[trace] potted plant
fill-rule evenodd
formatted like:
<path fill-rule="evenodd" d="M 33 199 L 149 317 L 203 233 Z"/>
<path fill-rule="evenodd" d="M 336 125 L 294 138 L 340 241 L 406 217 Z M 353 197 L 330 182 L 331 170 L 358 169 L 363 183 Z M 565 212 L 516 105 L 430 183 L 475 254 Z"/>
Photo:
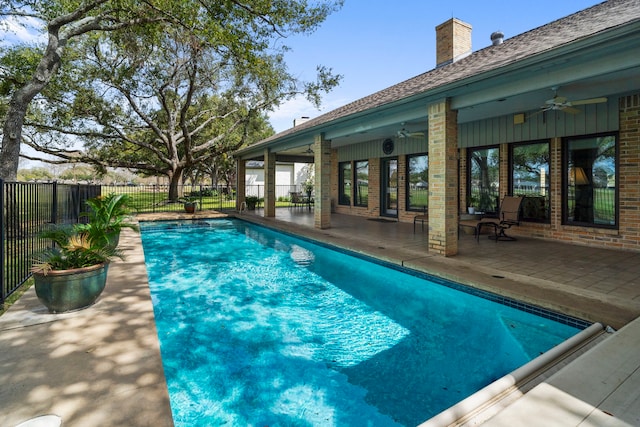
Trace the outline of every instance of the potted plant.
<path fill-rule="evenodd" d="M 122 254 L 117 248 L 117 236 L 124 226 L 138 230 L 136 225 L 125 221 L 128 210 L 125 205 L 126 197 L 111 195 L 92 199 L 87 202 L 91 210 L 82 216 L 88 218 L 88 223 L 71 225 L 54 225 L 40 233 L 40 237 L 52 240 L 53 246 L 37 255 L 31 270 L 34 278 L 37 298 L 53 313 L 59 313 L 84 308 L 94 303 L 105 288 L 109 262 L 115 258 L 123 258 Z"/>
<path fill-rule="evenodd" d="M 472 214 L 471 215 L 475 214 L 476 209 L 477 207 L 478 201 L 477 197 L 473 196 L 471 196 L 469 200 L 468 210 L 468 214 Z"/>
<path fill-rule="evenodd" d="M 128 206 L 131 198 L 126 194 L 117 194 L 111 193 L 106 196 L 101 196 L 85 201 L 89 207 L 89 211 L 81 215 L 83 218 L 87 218 L 88 224 L 77 224 L 78 232 L 89 231 L 96 229 L 104 229 L 104 236 L 110 244 L 117 246 L 120 233 L 123 228 L 129 228 L 135 231 L 140 230 L 136 224 L 126 221 L 131 212 Z"/>
<path fill-rule="evenodd" d="M 256 196 L 246 196 L 245 198 L 245 202 L 248 210 L 255 210 L 257 205 L 260 201 L 260 198 Z"/>
<path fill-rule="evenodd" d="M 308 199 L 310 199 L 314 188 L 314 184 L 312 178 L 308 178 L 305 182 L 304 181 L 303 188 Z"/>
<path fill-rule="evenodd" d="M 190 213 L 194 213 L 197 208 L 198 202 L 194 200 L 188 199 L 183 203 L 185 211 L 185 212 Z"/>

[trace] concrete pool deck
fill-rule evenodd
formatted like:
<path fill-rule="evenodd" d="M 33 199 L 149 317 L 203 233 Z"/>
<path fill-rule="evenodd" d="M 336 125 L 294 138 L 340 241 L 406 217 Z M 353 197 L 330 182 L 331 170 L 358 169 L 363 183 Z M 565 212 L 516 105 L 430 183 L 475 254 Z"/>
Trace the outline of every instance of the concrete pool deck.
<path fill-rule="evenodd" d="M 640 425 L 640 320 L 633 320 L 640 316 L 640 254 L 580 247 L 521 238 L 515 242 L 475 242 L 472 236 L 461 236 L 458 257 L 446 258 L 430 255 L 427 250 L 426 231 L 413 233 L 413 224 L 373 221 L 341 215 L 332 215 L 332 228 L 327 230 L 312 229 L 313 217 L 299 209 L 278 209 L 275 220 L 244 213 L 244 219 L 421 270 L 589 320 L 624 328 L 608 337 L 564 368 L 525 394 L 485 424 L 492 426 L 537 425 L 551 426 Z M 114 262 L 110 268 L 107 287 L 96 305 L 82 311 L 60 315 L 50 315 L 41 307 L 32 288 L 0 318 L 0 416 L 3 425 L 11 426 L 40 415 L 53 414 L 60 416 L 64 426 L 173 426 L 139 235 L 125 230 L 121 237 L 121 245 L 127 253 L 127 260 Z M 195 217 L 213 217 L 216 213 L 200 212 Z M 165 215 L 156 215 L 147 219 L 170 219 Z"/>

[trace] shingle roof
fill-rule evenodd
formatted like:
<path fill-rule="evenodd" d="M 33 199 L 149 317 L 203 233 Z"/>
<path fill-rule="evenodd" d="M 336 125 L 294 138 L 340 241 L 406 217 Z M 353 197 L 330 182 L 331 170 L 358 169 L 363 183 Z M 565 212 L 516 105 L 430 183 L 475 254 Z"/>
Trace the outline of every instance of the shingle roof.
<path fill-rule="evenodd" d="M 460 60 L 424 73 L 328 112 L 293 128 L 286 130 L 261 141 L 263 143 L 274 140 L 342 118 L 438 88 L 444 85 L 500 68 L 505 66 L 593 35 L 605 30 L 635 21 L 640 19 L 640 0 L 609 0 L 506 40 L 500 45 L 483 48 Z"/>

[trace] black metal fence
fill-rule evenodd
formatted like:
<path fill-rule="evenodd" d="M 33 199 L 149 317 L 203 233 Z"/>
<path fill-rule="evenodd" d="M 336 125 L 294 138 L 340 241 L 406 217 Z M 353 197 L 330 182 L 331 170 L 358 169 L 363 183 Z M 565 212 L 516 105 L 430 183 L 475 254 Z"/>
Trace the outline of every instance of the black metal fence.
<path fill-rule="evenodd" d="M 85 200 L 101 194 L 101 187 L 97 185 L 78 185 L 51 183 L 33 183 L 5 182 L 0 179 L 0 210 L 3 215 L 0 225 L 0 234 L 2 241 L 0 248 L 0 256 L 2 260 L 2 266 L 0 270 L 0 303 L 2 303 L 30 277 L 30 270 L 34 253 L 45 249 L 50 245 L 50 241 L 38 238 L 39 233 L 47 224 L 58 223 L 74 223 L 79 221 L 81 212 L 86 210 Z"/>
<path fill-rule="evenodd" d="M 169 196 L 169 185 L 103 185 L 102 194 L 128 194 L 130 199 L 129 207 L 136 213 L 176 212 L 184 211 L 184 202 L 198 202 L 198 210 L 221 210 L 236 209 L 236 192 L 233 186 L 180 185 L 177 189 L 178 197 L 172 200 Z"/>
<path fill-rule="evenodd" d="M 184 210 L 184 203 L 188 201 L 197 201 L 197 210 L 231 210 L 236 209 L 237 192 L 234 186 L 223 186 L 189 185 L 179 186 L 177 190 L 179 197 L 173 201 L 169 197 L 169 185 L 130 185 L 122 186 L 106 185 L 102 187 L 102 194 L 116 193 L 129 194 L 131 202 L 130 206 L 135 213 L 178 212 Z M 292 199 L 292 193 L 307 195 L 307 191 L 302 184 L 293 184 L 289 185 L 275 185 L 276 207 L 287 207 L 298 206 Z M 247 184 L 245 190 L 245 196 L 254 196 L 263 201 L 265 194 L 265 186 L 261 184 Z"/>
<path fill-rule="evenodd" d="M 236 189 L 231 186 L 184 185 L 178 188 L 179 198 L 170 201 L 168 185 L 98 185 L 47 183 L 4 182 L 0 179 L 0 207 L 3 217 L 0 226 L 0 235 L 2 239 L 0 253 L 3 263 L 0 272 L 0 305 L 29 278 L 34 254 L 45 249 L 50 245 L 50 241 L 38 238 L 39 233 L 47 224 L 64 223 L 75 223 L 81 220 L 81 213 L 87 211 L 86 200 L 104 194 L 127 194 L 130 198 L 129 208 L 135 213 L 178 212 L 184 211 L 184 202 L 193 201 L 198 203 L 197 210 L 231 210 L 236 208 Z M 276 190 L 276 207 L 299 206 L 291 201 L 291 193 L 305 191 L 300 185 L 277 185 Z M 246 194 L 264 198 L 264 185 L 247 185 Z"/>

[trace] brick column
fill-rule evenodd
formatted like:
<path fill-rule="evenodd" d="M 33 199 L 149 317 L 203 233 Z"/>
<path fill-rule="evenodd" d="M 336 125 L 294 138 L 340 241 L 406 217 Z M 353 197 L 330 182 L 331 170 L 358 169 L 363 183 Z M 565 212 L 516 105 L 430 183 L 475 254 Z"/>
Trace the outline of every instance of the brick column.
<path fill-rule="evenodd" d="M 237 159 L 236 162 L 236 210 L 240 210 L 241 203 L 245 201 L 246 189 L 246 161 L 242 159 Z"/>
<path fill-rule="evenodd" d="M 640 242 L 640 213 L 638 209 L 640 201 L 640 93 L 628 96 L 621 97 L 619 102 L 620 116 L 619 151 L 620 155 L 619 164 L 619 183 L 617 183 L 619 190 L 619 229 L 622 239 L 623 246 L 637 247 Z"/>
<path fill-rule="evenodd" d="M 264 217 L 275 217 L 275 211 L 276 193 L 275 189 L 276 169 L 276 157 L 275 153 L 269 151 L 269 149 L 265 149 L 264 156 L 265 195 L 264 196 Z"/>
<path fill-rule="evenodd" d="M 444 100 L 428 106 L 429 128 L 428 132 L 429 172 L 429 251 L 446 256 L 451 256 L 457 254 L 458 212 L 458 169 L 457 112 L 450 109 L 450 104 L 448 100 Z"/>
<path fill-rule="evenodd" d="M 508 195 L 513 195 L 509 186 L 510 177 L 509 156 L 509 144 L 500 144 L 499 151 L 499 199 L 498 203 L 501 204 L 504 197 Z"/>
<path fill-rule="evenodd" d="M 459 202 L 458 206 L 460 212 L 466 214 L 467 212 L 467 208 L 469 205 L 469 200 L 467 200 L 468 185 L 468 181 L 467 177 L 468 169 L 467 165 L 468 161 L 467 155 L 468 153 L 467 149 L 459 150 L 459 177 L 460 183 L 458 196 L 459 198 Z"/>
<path fill-rule="evenodd" d="M 555 137 L 550 139 L 550 173 L 549 177 L 550 181 L 550 216 L 551 230 L 555 232 L 561 228 L 562 224 L 563 201 L 562 196 L 563 178 L 564 172 L 562 158 L 562 139 L 558 137 Z"/>
<path fill-rule="evenodd" d="M 323 134 L 315 135 L 313 147 L 314 155 L 315 179 L 314 220 L 314 228 L 326 229 L 331 227 L 331 181 L 332 159 L 331 141 L 325 140 Z"/>

